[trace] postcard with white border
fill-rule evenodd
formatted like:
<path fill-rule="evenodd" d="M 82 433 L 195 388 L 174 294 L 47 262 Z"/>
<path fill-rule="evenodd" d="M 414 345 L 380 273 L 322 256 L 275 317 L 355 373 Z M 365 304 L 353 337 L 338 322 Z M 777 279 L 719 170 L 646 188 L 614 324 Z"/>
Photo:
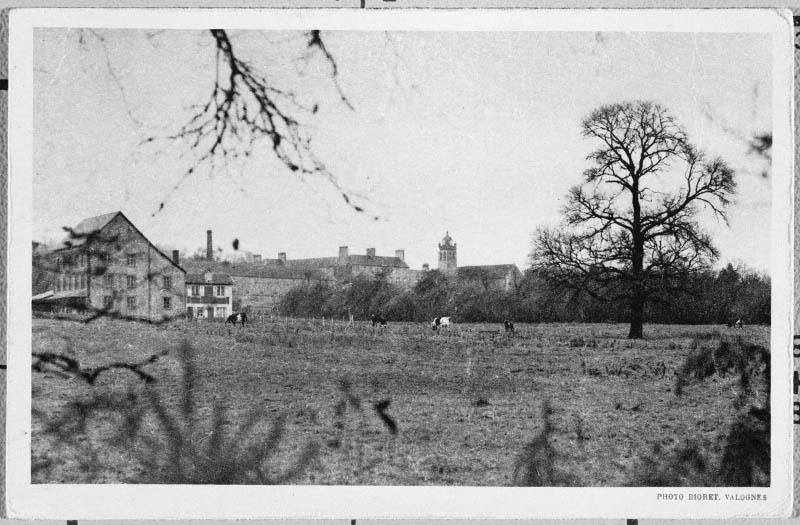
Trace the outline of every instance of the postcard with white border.
<path fill-rule="evenodd" d="M 537 10 L 21 9 L 10 12 L 9 157 L 7 512 L 11 518 L 93 519 L 388 518 L 713 518 L 789 516 L 792 501 L 793 33 L 791 13 L 779 10 Z"/>

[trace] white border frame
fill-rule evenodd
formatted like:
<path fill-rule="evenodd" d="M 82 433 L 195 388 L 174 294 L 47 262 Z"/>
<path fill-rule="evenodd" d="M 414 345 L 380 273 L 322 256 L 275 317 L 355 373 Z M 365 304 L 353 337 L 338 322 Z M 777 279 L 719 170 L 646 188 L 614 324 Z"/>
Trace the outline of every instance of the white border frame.
<path fill-rule="evenodd" d="M 8 284 L 7 513 L 14 518 L 90 519 L 385 518 L 684 518 L 781 517 L 790 515 L 792 502 L 792 426 L 793 184 L 793 24 L 789 10 L 516 10 L 508 9 L 447 11 L 417 9 L 412 11 L 221 9 L 22 9 L 11 11 L 9 37 L 9 181 Z M 658 488 L 584 488 L 316 486 L 46 485 L 30 483 L 31 375 L 31 279 L 33 27 L 78 27 L 199 29 L 218 27 L 245 29 L 403 30 L 516 31 L 613 31 L 767 33 L 773 37 L 773 135 L 771 260 L 772 292 L 772 426 L 771 487 L 762 489 L 714 488 L 723 500 L 717 502 L 657 501 Z M 766 493 L 767 501 L 725 502 L 723 494 Z M 669 492 L 687 495 L 699 490 L 670 488 Z"/>

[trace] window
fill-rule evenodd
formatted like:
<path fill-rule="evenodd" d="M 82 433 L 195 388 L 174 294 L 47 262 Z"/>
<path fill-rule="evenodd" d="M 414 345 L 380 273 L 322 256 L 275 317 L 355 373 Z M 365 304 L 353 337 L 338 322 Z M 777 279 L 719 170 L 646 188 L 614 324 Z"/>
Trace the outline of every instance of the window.
<path fill-rule="evenodd" d="M 172 280 L 171 276 L 163 276 L 163 288 L 167 290 L 171 290 L 172 288 Z"/>
<path fill-rule="evenodd" d="M 136 265 L 136 254 L 127 254 L 126 257 L 126 265 L 132 267 Z"/>
<path fill-rule="evenodd" d="M 135 297 L 130 296 L 126 298 L 127 309 L 132 310 L 136 308 L 136 297 Z"/>
<path fill-rule="evenodd" d="M 205 286 L 204 293 L 205 297 L 209 297 L 213 296 L 213 286 Z"/>
<path fill-rule="evenodd" d="M 110 273 L 106 273 L 104 277 L 105 285 L 108 287 L 113 287 L 114 285 L 114 275 Z"/>
<path fill-rule="evenodd" d="M 191 287 L 191 295 L 195 296 L 199 296 L 200 294 L 200 287 L 196 285 L 195 285 Z"/>
<path fill-rule="evenodd" d="M 112 308 L 113 304 L 113 300 L 112 296 L 104 296 L 103 299 L 103 304 L 104 308 L 108 309 Z"/>
<path fill-rule="evenodd" d="M 86 288 L 86 275 L 84 274 L 80 274 L 79 279 L 79 285 L 80 289 L 82 289 Z"/>
<path fill-rule="evenodd" d="M 219 296 L 224 296 L 225 294 L 225 287 L 223 286 L 217 286 L 216 289 L 216 295 Z"/>
<path fill-rule="evenodd" d="M 171 297 L 163 297 L 163 307 L 166 311 L 167 310 L 171 309 Z"/>
<path fill-rule="evenodd" d="M 226 309 L 223 307 L 217 307 L 215 313 L 215 317 L 219 318 L 223 318 L 226 317 Z"/>
<path fill-rule="evenodd" d="M 136 287 L 136 276 L 132 276 L 128 275 L 130 276 L 126 276 L 126 281 L 127 287 L 128 289 L 132 289 Z"/>

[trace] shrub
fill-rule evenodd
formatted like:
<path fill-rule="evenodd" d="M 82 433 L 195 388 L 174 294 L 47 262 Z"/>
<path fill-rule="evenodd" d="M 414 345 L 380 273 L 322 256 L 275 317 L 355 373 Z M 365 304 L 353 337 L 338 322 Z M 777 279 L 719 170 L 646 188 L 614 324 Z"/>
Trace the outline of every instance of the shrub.
<path fill-rule="evenodd" d="M 136 466 L 129 483 L 205 484 L 269 484 L 284 483 L 301 475 L 317 458 L 318 448 L 317 443 L 308 443 L 301 450 L 295 461 L 278 473 L 275 467 L 276 454 L 285 433 L 285 420 L 280 416 L 268 425 L 268 414 L 261 407 L 254 407 L 236 428 L 231 429 L 225 409 L 218 403 L 214 406 L 210 425 L 203 426 L 204 417 L 197 410 L 195 396 L 195 373 L 191 346 L 185 342 L 179 349 L 178 355 L 182 366 L 182 376 L 179 386 L 177 411 L 171 410 L 167 401 L 151 382 L 138 391 L 131 389 L 123 395 L 97 388 L 92 390 L 88 400 L 75 400 L 68 404 L 65 412 L 47 425 L 43 432 L 50 435 L 73 452 L 80 466 L 92 478 L 98 476 L 98 467 L 103 464 L 98 455 L 100 450 L 114 450 L 119 456 L 131 458 Z M 34 465 L 34 470 L 47 468 L 48 464 Z"/>

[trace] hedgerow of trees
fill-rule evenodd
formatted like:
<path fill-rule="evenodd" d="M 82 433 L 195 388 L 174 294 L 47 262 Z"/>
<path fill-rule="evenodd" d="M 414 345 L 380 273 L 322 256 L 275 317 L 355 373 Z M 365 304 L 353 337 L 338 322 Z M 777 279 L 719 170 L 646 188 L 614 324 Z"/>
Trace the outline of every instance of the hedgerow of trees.
<path fill-rule="evenodd" d="M 516 290 L 502 291 L 477 281 L 452 280 L 438 270 L 429 271 L 412 289 L 405 290 L 392 284 L 385 273 L 374 276 L 360 275 L 343 284 L 330 284 L 326 282 L 309 282 L 290 290 L 279 303 L 279 313 L 288 316 L 322 318 L 346 318 L 351 314 L 357 319 L 365 320 L 376 313 L 392 321 L 426 321 L 438 316 L 453 316 L 459 322 L 501 322 L 507 318 L 522 322 L 628 322 L 630 317 L 629 302 L 609 303 L 583 291 L 562 285 L 563 275 L 551 276 L 542 271 L 528 270 Z M 684 288 L 672 294 L 649 301 L 643 311 L 643 321 L 649 323 L 686 324 L 725 324 L 738 319 L 749 324 L 770 324 L 770 277 L 741 266 L 728 265 L 719 270 L 708 270 L 688 275 Z"/>

